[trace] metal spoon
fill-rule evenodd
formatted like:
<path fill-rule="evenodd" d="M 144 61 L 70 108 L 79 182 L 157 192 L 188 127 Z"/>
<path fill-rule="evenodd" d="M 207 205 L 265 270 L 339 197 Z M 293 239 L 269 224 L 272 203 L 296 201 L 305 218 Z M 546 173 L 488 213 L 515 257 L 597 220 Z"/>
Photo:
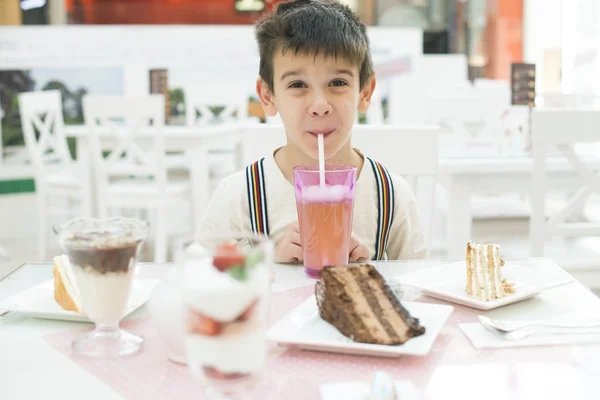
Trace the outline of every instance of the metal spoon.
<path fill-rule="evenodd" d="M 582 322 L 572 323 L 533 321 L 504 321 L 496 320 L 480 315 L 478 318 L 480 323 L 486 328 L 492 332 L 509 340 L 520 340 L 540 330 L 550 333 L 600 333 L 600 329 L 590 329 L 600 327 L 600 320 L 594 320 Z"/>

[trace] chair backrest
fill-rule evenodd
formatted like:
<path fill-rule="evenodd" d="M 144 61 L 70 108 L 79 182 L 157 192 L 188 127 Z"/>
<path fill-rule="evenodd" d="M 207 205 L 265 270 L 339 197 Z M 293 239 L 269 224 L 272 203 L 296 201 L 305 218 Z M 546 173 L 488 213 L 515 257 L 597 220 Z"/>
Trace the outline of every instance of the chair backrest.
<path fill-rule="evenodd" d="M 225 86 L 219 85 L 204 85 L 199 87 L 193 87 L 185 89 L 186 119 L 187 126 L 197 126 L 218 123 L 224 123 L 244 120 L 248 118 L 249 96 L 249 92 L 244 85 Z"/>
<path fill-rule="evenodd" d="M 88 95 L 83 98 L 83 107 L 85 122 L 89 136 L 91 154 L 98 190 L 98 196 L 106 196 L 106 191 L 109 183 L 112 179 L 130 177 L 152 177 L 158 187 L 159 193 L 165 193 L 166 187 L 165 146 L 163 131 L 165 116 L 165 108 L 164 95 L 152 95 L 136 97 L 126 96 L 96 96 Z M 100 139 L 101 134 L 111 136 L 111 142 L 115 145 L 109 149 L 103 145 Z M 145 139 L 146 143 L 151 142 L 152 146 L 142 146 L 140 139 Z"/>
<path fill-rule="evenodd" d="M 275 149 L 285 145 L 287 141 L 286 137 L 285 130 L 282 124 L 257 124 L 255 125 L 249 125 L 244 127 L 242 137 L 241 144 L 239 165 L 244 167 L 264 157 L 270 156 Z"/>
<path fill-rule="evenodd" d="M 400 175 L 409 181 L 416 198 L 423 226 L 428 244 L 431 245 L 435 202 L 435 192 L 437 176 L 440 128 L 436 126 L 414 125 L 358 125 L 353 128 L 352 139 L 352 146 L 359 149 L 366 155 L 381 163 L 392 173 Z"/>
<path fill-rule="evenodd" d="M 585 202 L 593 192 L 600 193 L 600 179 L 595 171 L 598 167 L 599 160 L 597 151 L 589 157 L 575 152 L 575 144 L 584 143 L 600 142 L 600 109 L 550 108 L 532 111 L 531 143 L 533 155 L 533 168 L 531 202 L 532 213 L 530 223 L 531 256 L 542 256 L 544 252 L 544 240 L 554 235 L 571 236 L 600 235 L 600 224 L 594 223 L 573 223 L 567 222 L 568 218 L 581 209 Z M 546 221 L 545 201 L 549 189 L 556 189 L 547 184 L 547 154 L 549 150 L 556 151 L 566 159 L 572 168 L 580 175 L 582 185 L 568 201 L 565 207 Z M 594 163 L 593 167 L 588 165 L 586 158 Z M 596 148 L 588 145 L 591 150 Z"/>
<path fill-rule="evenodd" d="M 61 168 L 71 164 L 72 160 L 65 135 L 61 94 L 57 89 L 52 91 L 30 92 L 23 93 L 18 96 L 22 128 L 26 145 L 34 170 L 37 185 L 42 185 L 44 173 L 53 169 L 52 167 Z"/>

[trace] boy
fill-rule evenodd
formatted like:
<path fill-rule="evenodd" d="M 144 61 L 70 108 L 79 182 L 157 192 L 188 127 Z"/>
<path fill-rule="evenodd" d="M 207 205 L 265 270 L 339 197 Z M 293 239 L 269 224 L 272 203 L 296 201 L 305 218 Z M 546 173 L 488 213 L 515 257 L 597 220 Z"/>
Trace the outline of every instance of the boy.
<path fill-rule="evenodd" d="M 403 178 L 390 174 L 381 166 L 351 147 L 351 134 L 356 112 L 367 110 L 372 93 L 376 85 L 366 28 L 349 8 L 333 0 L 296 0 L 283 3 L 256 24 L 256 35 L 260 52 L 260 67 L 256 90 L 266 114 L 270 116 L 280 113 L 288 143 L 244 171 L 237 172 L 221 182 L 211 200 L 197 236 L 198 243 L 208 240 L 212 232 L 267 233 L 275 244 L 274 257 L 276 262 L 291 263 L 302 262 L 302 255 L 292 171 L 295 165 L 318 163 L 318 134 L 324 135 L 325 161 L 330 164 L 350 164 L 357 167 L 352 239 L 349 261 L 367 261 L 373 259 L 417 259 L 426 257 L 425 240 L 418 216 L 416 202 L 408 184 Z M 264 190 L 253 191 L 253 182 L 264 184 Z M 253 202 L 254 195 L 264 195 L 264 202 Z M 380 203 L 383 209 L 393 211 L 380 213 Z M 253 207 L 254 203 L 268 207 Z M 387 184 L 388 191 L 381 188 Z"/>

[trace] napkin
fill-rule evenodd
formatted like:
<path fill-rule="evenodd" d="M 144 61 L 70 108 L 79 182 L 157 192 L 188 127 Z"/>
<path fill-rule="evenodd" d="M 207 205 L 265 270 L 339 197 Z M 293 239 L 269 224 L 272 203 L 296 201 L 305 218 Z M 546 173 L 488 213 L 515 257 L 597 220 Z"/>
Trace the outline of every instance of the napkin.
<path fill-rule="evenodd" d="M 347 400 L 366 400 L 368 392 L 368 383 L 359 381 L 350 381 L 346 382 L 340 382 L 320 385 L 320 392 L 321 400 L 338 400 L 342 399 Z M 396 394 L 397 400 L 417 400 L 420 398 L 417 390 L 411 382 L 407 381 L 395 381 Z"/>
<path fill-rule="evenodd" d="M 572 329 L 563 331 L 553 327 L 552 332 L 536 332 L 525 338 L 517 341 L 507 340 L 489 331 L 479 323 L 465 323 L 458 326 L 469 339 L 475 348 L 479 349 L 488 348 L 503 348 L 524 347 L 554 345 L 575 345 L 595 343 L 600 343 L 600 328 L 582 328 L 575 334 Z"/>

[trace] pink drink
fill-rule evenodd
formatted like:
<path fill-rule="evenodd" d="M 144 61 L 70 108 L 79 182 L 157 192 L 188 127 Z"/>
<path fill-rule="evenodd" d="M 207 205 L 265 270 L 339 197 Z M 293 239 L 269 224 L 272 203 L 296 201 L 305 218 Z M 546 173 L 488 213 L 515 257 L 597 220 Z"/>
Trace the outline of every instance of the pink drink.
<path fill-rule="evenodd" d="M 356 167 L 348 165 L 325 165 L 325 186 L 320 186 L 318 166 L 314 165 L 295 166 L 294 174 L 297 208 L 305 270 L 308 276 L 318 279 L 320 270 L 326 265 L 346 265 L 348 261 L 350 240 L 352 232 L 352 225 L 355 181 L 356 177 Z"/>

